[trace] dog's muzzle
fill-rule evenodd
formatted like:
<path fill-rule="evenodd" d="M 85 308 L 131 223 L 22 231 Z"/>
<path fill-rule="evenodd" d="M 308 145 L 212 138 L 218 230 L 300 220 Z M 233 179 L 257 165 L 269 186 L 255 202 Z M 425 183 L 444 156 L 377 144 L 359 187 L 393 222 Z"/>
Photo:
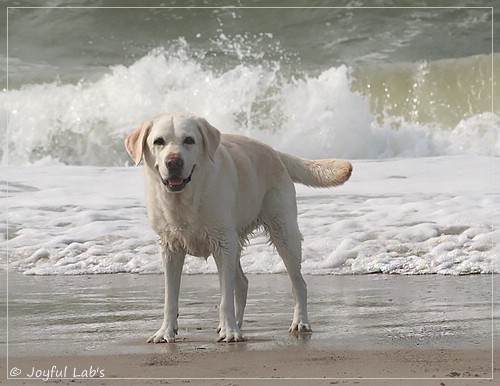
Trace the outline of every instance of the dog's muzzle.
<path fill-rule="evenodd" d="M 190 182 L 196 165 L 194 165 L 190 174 L 187 178 L 183 178 L 178 176 L 170 176 L 166 178 L 165 179 L 160 176 L 162 182 L 165 187 L 171 192 L 181 192 L 189 182 Z"/>

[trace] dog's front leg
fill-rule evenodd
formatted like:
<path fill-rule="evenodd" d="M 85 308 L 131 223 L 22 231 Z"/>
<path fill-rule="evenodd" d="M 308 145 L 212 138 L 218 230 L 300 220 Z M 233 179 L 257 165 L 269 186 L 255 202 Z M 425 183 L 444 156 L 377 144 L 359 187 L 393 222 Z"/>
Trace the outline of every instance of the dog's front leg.
<path fill-rule="evenodd" d="M 166 342 L 171 343 L 175 342 L 175 336 L 178 330 L 177 317 L 178 319 L 178 302 L 181 277 L 185 256 L 185 251 L 172 251 L 166 247 L 162 247 L 162 256 L 164 269 L 165 287 L 164 319 L 161 328 L 152 336 L 147 341 L 157 343 Z"/>
<path fill-rule="evenodd" d="M 219 335 L 218 342 L 236 342 L 245 341 L 246 339 L 242 334 L 236 321 L 234 299 L 235 301 L 235 281 L 238 253 L 237 242 L 226 244 L 225 248 L 222 248 L 213 253 L 215 261 L 217 265 L 219 276 L 221 295 L 221 302 L 219 312 L 220 321 L 219 328 Z"/>

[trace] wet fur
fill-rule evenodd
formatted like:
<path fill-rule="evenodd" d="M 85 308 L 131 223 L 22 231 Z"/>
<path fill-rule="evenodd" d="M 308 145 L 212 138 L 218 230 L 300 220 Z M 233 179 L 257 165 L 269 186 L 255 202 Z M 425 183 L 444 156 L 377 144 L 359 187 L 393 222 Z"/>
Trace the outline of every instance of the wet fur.
<path fill-rule="evenodd" d="M 307 288 L 301 273 L 301 235 L 298 228 L 294 181 L 316 187 L 338 186 L 349 178 L 352 170 L 351 163 L 343 160 L 325 160 L 309 161 L 276 151 L 267 145 L 247 137 L 222 134 L 202 118 L 182 113 L 161 115 L 144 123 L 128 137 L 125 144 L 128 152 L 137 165 L 144 159 L 145 167 L 147 207 L 151 226 L 159 237 L 165 273 L 165 296 L 164 319 L 161 328 L 149 338 L 150 342 L 174 342 L 177 333 L 178 297 L 183 263 L 186 254 L 203 257 L 213 255 L 218 268 L 221 290 L 219 341 L 236 342 L 246 340 L 241 331 L 247 295 L 248 283 L 240 264 L 241 251 L 250 236 L 258 227 L 264 228 L 285 264 L 291 281 L 295 304 L 293 319 L 289 331 L 301 333 L 311 331 L 307 313 Z M 161 182 L 170 178 L 166 160 L 174 156 L 183 159 L 182 178 L 187 178 L 192 171 L 191 181 L 179 192 L 172 192 Z M 164 138 L 165 146 L 155 145 L 155 138 Z M 183 139 L 190 136 L 196 143 L 187 145 Z"/>

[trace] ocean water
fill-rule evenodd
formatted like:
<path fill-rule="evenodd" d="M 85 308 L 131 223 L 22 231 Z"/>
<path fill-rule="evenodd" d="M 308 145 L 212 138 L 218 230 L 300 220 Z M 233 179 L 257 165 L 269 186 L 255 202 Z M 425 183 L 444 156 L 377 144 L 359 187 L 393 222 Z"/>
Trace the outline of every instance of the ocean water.
<path fill-rule="evenodd" d="M 298 219 L 303 238 L 303 272 L 309 274 L 356 274 L 379 273 L 416 274 L 464 274 L 500 272 L 500 245 L 496 243 L 500 235 L 500 196 L 491 181 L 500 179 L 500 159 L 481 156 L 448 156 L 438 157 L 353 161 L 354 175 L 343 187 L 319 190 L 297 185 Z M 28 274 L 81 274 L 130 272 L 137 273 L 161 273 L 162 269 L 156 237 L 148 224 L 144 203 L 143 168 L 116 167 L 35 166 L 8 168 L 9 196 L 3 199 L 9 207 L 8 228 L 2 225 L 2 249 L 8 248 L 10 267 Z M 285 273 L 283 263 L 263 234 L 257 233 L 246 249 L 241 261 L 244 271 L 250 273 Z M 188 274 L 217 273 L 213 258 L 207 260 L 188 256 L 183 271 Z"/>
<path fill-rule="evenodd" d="M 392 2 L 342 2 L 334 9 L 324 0 L 311 5 L 295 1 L 287 8 L 265 1 L 241 1 L 237 7 L 182 8 L 199 2 L 183 2 L 180 9 L 169 3 L 160 8 L 132 8 L 137 2 L 65 1 L 7 1 L 7 21 L 1 26 L 7 37 L 0 55 L 0 66 L 5 72 L 0 103 L 0 180 L 4 188 L 0 238 L 3 265 L 30 274 L 73 274 L 129 272 L 147 273 L 162 272 L 155 237 L 147 224 L 141 168 L 133 168 L 123 146 L 124 138 L 144 120 L 166 111 L 189 111 L 203 116 L 224 133 L 238 133 L 257 138 L 281 150 L 306 158 L 347 158 L 354 162 L 354 174 L 344 187 L 317 191 L 298 186 L 299 225 L 304 236 L 303 272 L 314 274 L 355 274 L 379 272 L 407 274 L 463 274 L 500 272 L 499 228 L 500 102 L 498 98 L 500 73 L 500 49 L 492 43 L 493 33 L 498 35 L 500 15 L 479 1 L 458 1 L 444 8 L 433 8 L 433 1 L 422 1 L 413 9 L 396 0 Z M 273 273 L 285 271 L 279 258 L 259 233 L 249 246 L 242 261 L 246 272 Z M 184 269 L 188 273 L 216 272 L 213 262 L 189 258 Z"/>

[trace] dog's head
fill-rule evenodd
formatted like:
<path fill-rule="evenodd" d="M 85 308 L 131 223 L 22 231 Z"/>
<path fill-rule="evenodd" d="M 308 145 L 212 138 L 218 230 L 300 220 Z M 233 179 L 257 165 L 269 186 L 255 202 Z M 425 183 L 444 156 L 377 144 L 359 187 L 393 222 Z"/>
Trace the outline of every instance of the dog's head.
<path fill-rule="evenodd" d="M 146 165 L 157 172 L 159 178 L 169 192 L 182 192 L 191 179 L 196 168 L 200 163 L 214 160 L 215 153 L 220 142 L 220 132 L 208 123 L 205 119 L 184 113 L 173 113 L 160 116 L 145 122 L 125 139 L 125 147 L 137 166 L 144 157 Z"/>

